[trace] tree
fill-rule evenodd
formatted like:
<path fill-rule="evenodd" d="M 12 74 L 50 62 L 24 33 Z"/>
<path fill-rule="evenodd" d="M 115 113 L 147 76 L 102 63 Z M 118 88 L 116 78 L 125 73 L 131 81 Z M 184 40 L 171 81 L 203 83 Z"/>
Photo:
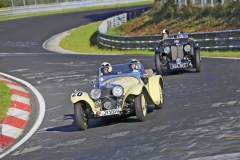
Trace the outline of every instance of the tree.
<path fill-rule="evenodd" d="M 6 7 L 6 3 L 5 5 L 6 2 L 4 0 L 0 0 L 0 8 L 2 8 Z"/>

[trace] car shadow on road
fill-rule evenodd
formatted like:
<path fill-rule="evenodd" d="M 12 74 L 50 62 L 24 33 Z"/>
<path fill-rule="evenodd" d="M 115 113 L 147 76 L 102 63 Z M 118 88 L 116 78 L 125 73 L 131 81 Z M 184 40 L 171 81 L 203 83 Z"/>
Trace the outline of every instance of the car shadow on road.
<path fill-rule="evenodd" d="M 134 123 L 139 122 L 136 118 L 136 116 L 134 115 L 129 116 L 129 115 L 127 116 L 110 117 L 100 118 L 90 119 L 89 118 L 88 129 L 102 127 L 112 125 L 119 123 Z M 60 126 L 50 127 L 46 129 L 46 131 L 51 132 L 74 132 L 79 131 L 79 130 L 76 123 L 75 119 L 75 115 L 73 114 L 67 114 L 69 115 L 64 115 L 63 120 L 73 120 L 73 121 L 70 125 Z M 156 110 L 154 106 L 148 106 L 147 110 L 148 114 Z"/>
<path fill-rule="evenodd" d="M 169 76 L 181 74 L 188 73 L 197 73 L 196 70 L 191 68 L 192 69 L 173 69 L 175 70 L 162 69 L 162 76 Z M 152 69 L 155 74 L 156 74 L 156 69 Z"/>

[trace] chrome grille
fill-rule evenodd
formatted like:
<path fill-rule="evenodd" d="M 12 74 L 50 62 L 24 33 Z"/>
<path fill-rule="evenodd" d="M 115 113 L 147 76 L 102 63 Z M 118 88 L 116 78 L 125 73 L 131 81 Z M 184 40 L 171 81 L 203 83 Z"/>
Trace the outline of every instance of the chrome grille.
<path fill-rule="evenodd" d="M 101 90 L 101 97 L 106 97 L 104 96 L 112 95 L 112 88 L 104 88 L 102 89 Z"/>
<path fill-rule="evenodd" d="M 110 102 L 111 104 L 111 108 L 109 109 L 117 109 L 117 98 L 116 97 L 113 97 L 109 98 L 104 98 L 100 99 L 102 100 L 102 105 L 104 110 L 108 109 L 106 108 L 104 108 L 104 104 L 107 102 Z"/>
<path fill-rule="evenodd" d="M 183 46 L 171 46 L 171 48 L 172 60 L 177 60 L 175 59 L 179 58 L 183 59 L 184 55 L 183 50 Z"/>

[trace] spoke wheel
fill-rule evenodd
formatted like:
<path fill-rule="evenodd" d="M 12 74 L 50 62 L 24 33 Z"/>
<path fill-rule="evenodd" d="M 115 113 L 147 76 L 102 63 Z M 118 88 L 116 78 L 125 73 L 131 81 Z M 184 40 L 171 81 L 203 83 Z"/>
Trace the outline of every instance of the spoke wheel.
<path fill-rule="evenodd" d="M 88 119 L 84 112 L 83 108 L 81 107 L 83 107 L 81 103 L 76 103 L 75 105 L 74 103 L 74 108 L 75 120 L 80 131 L 81 130 L 86 130 L 88 127 Z"/>
<path fill-rule="evenodd" d="M 135 110 L 137 118 L 139 121 L 144 121 L 146 120 L 147 110 L 147 105 L 145 99 L 144 94 L 140 93 L 142 94 L 139 94 L 139 95 L 135 97 L 134 102 L 135 100 Z"/>

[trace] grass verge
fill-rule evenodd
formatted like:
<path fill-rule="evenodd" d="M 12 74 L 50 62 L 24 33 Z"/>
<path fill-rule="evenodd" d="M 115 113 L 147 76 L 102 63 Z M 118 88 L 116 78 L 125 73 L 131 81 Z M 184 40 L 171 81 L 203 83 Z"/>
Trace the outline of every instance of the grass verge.
<path fill-rule="evenodd" d="M 161 34 L 161 31 L 165 28 L 169 30 L 171 34 L 177 33 L 182 30 L 187 33 L 200 32 L 205 32 L 221 30 L 227 30 L 236 29 L 240 27 L 240 5 L 239 1 L 230 1 L 226 2 L 222 5 L 221 3 L 214 3 L 214 7 L 211 7 L 209 4 L 203 7 L 198 5 L 188 4 L 187 6 L 183 6 L 179 7 L 175 2 L 175 0 L 169 0 L 161 4 L 161 1 L 156 1 L 151 9 L 146 12 L 139 17 L 132 20 L 127 23 L 123 26 L 120 26 L 119 29 L 114 30 L 118 33 L 115 35 L 125 35 L 127 36 L 142 35 Z"/>
<path fill-rule="evenodd" d="M 125 50 L 119 51 L 121 50 L 102 49 L 98 48 L 97 43 L 97 29 L 99 25 L 102 22 L 97 22 L 89 24 L 77 28 L 74 30 L 69 31 L 69 35 L 64 38 L 60 43 L 60 46 L 65 49 L 68 50 L 84 53 L 92 53 L 121 54 L 129 54 L 148 55 L 153 55 L 153 51 L 145 50 L 144 51 L 140 50 Z M 230 51 L 221 52 L 217 51 L 207 52 L 209 51 L 201 51 L 201 56 L 220 57 L 231 57 L 240 58 L 240 52 Z"/>
<path fill-rule="evenodd" d="M 10 105 L 11 101 L 11 95 L 10 88 L 6 85 L 0 80 L 0 92 L 1 90 L 0 95 L 0 122 L 2 119 L 6 114 Z"/>
<path fill-rule="evenodd" d="M 0 21 L 13 19 L 29 17 L 38 16 L 46 15 L 57 14 L 63 13 L 74 12 L 84 11 L 91 10 L 102 9 L 113 8 L 124 7 L 131 6 L 142 5 L 149 4 L 153 4 L 154 0 L 144 0 L 146 1 L 139 2 L 135 2 L 123 4 L 106 5 L 100 6 L 85 7 L 72 9 L 61 10 L 59 11 L 54 11 L 38 13 L 32 13 L 19 15 L 15 15 L 0 17 Z"/>

